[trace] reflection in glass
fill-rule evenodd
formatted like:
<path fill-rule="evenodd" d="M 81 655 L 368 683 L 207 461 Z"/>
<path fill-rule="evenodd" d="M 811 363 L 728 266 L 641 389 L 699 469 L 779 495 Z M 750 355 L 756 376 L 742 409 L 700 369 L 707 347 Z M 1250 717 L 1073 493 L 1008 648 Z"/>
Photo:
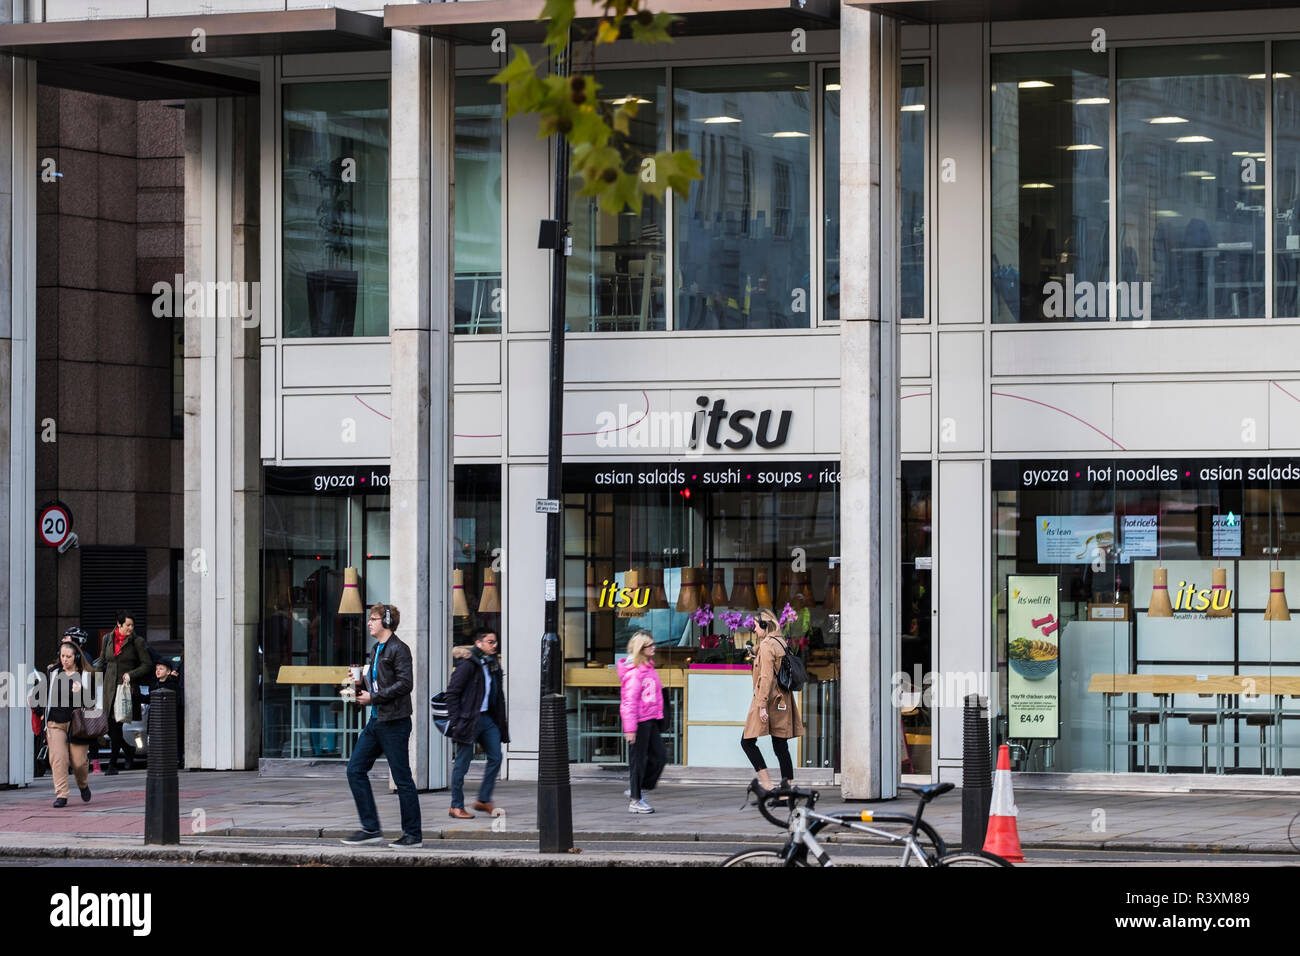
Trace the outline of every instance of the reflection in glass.
<path fill-rule="evenodd" d="M 1050 53 L 1010 54 L 992 57 L 992 118 L 993 318 L 994 322 L 1094 320 L 1108 316 L 1106 286 L 1109 282 L 1109 100 L 1106 56 L 1057 51 Z"/>
<path fill-rule="evenodd" d="M 502 512 L 500 467 L 496 465 L 456 465 L 455 470 L 454 500 L 453 559 L 454 569 L 462 571 L 466 598 L 470 613 L 468 618 L 454 618 L 453 644 L 470 643 L 474 628 L 497 628 L 502 650 L 505 646 L 504 635 L 500 634 L 501 611 L 482 609 L 486 573 L 500 557 L 502 544 L 501 517 Z M 500 588 L 505 576 L 497 571 L 494 586 Z M 504 593 L 498 589 L 495 600 L 499 606 L 504 600 Z"/>
<path fill-rule="evenodd" d="M 289 84 L 283 85 L 283 333 L 285 337 L 387 336 L 388 254 L 388 82 L 378 81 Z"/>
<path fill-rule="evenodd" d="M 1278 42 L 1273 45 L 1273 78 L 1275 237 L 1275 316 L 1291 318 L 1300 316 L 1297 288 L 1300 283 L 1300 42 Z M 1263 183 L 1263 170 L 1259 170 L 1259 181 Z"/>
<path fill-rule="evenodd" d="M 925 68 L 920 64 L 909 64 L 902 67 L 900 130 L 900 204 L 899 246 L 901 318 L 922 318 L 926 317 L 925 274 L 927 92 L 925 82 Z"/>
<path fill-rule="evenodd" d="M 665 329 L 665 204 L 646 196 L 639 214 L 627 208 L 615 216 L 601 210 L 595 197 L 578 195 L 585 179 L 578 174 L 570 182 L 570 210 L 573 251 L 569 261 L 566 306 L 569 331 L 629 331 L 661 330 Z M 602 70 L 599 74 L 599 100 L 615 108 L 628 101 L 638 107 L 625 143 L 637 155 L 636 166 L 665 147 L 663 105 L 666 99 L 664 70 Z"/>
<path fill-rule="evenodd" d="M 501 276 L 502 268 L 502 123 L 501 86 L 490 84 L 487 76 L 458 76 L 455 83 L 455 333 L 500 333 L 503 307 Z"/>
<path fill-rule="evenodd" d="M 689 202 L 676 201 L 675 285 L 677 298 L 676 325 L 682 329 L 796 328 L 810 326 L 809 288 L 810 91 L 808 66 L 765 65 L 683 68 L 674 73 L 674 112 L 675 148 L 688 150 L 700 163 L 704 179 L 692 185 Z"/>
<path fill-rule="evenodd" d="M 1118 98 L 1121 280 L 1133 298 L 1149 303 L 1149 315 L 1134 307 L 1118 318 L 1155 319 L 1259 317 L 1264 314 L 1265 81 L 1263 44 L 1219 44 L 1118 50 Z"/>
<path fill-rule="evenodd" d="M 824 312 L 826 321 L 836 321 L 840 319 L 839 305 L 840 283 L 839 265 L 840 261 L 840 207 L 839 184 L 840 150 L 840 70 L 827 68 L 824 73 L 823 100 L 823 189 L 824 225 L 823 235 L 824 249 Z"/>

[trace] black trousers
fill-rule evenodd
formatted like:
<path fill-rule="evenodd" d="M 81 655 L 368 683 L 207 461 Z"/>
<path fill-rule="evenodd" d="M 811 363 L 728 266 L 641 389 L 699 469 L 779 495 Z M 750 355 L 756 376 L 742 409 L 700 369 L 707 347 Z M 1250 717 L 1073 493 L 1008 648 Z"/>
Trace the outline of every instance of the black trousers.
<path fill-rule="evenodd" d="M 638 722 L 636 741 L 630 745 L 629 756 L 630 788 L 631 800 L 640 800 L 644 791 L 654 790 L 666 763 L 666 752 L 657 719 Z"/>
<path fill-rule="evenodd" d="M 115 766 L 118 755 L 121 754 L 126 757 L 125 745 L 123 737 L 122 724 L 114 720 L 112 714 L 106 714 L 110 741 L 110 749 L 109 766 Z"/>
<path fill-rule="evenodd" d="M 782 780 L 789 781 L 793 780 L 793 767 L 787 739 L 772 736 L 771 740 L 774 751 L 779 763 Z M 748 738 L 742 737 L 741 744 L 743 750 L 756 771 L 766 770 L 766 764 L 756 742 L 757 738 Z"/>

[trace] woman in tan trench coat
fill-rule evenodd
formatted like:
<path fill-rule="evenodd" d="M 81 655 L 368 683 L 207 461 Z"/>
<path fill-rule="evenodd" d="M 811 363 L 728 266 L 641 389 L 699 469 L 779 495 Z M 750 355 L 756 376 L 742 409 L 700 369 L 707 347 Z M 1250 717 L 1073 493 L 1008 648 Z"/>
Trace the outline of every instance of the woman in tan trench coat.
<path fill-rule="evenodd" d="M 783 785 L 793 780 L 793 767 L 787 741 L 805 733 L 793 692 L 781 688 L 776 677 L 786 646 L 777 618 L 770 608 L 762 608 L 755 616 L 755 631 L 758 639 L 752 673 L 754 691 L 742 736 L 742 748 L 756 771 L 759 783 L 766 789 L 773 788 L 765 761 L 756 743 L 757 737 L 771 735 L 773 749 L 778 759 Z"/>

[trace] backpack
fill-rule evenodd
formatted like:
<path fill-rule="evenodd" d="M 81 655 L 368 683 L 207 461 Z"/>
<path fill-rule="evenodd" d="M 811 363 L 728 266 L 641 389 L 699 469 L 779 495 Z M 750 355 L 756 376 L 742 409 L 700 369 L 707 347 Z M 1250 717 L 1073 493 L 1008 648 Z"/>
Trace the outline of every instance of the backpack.
<path fill-rule="evenodd" d="M 444 735 L 448 732 L 450 717 L 446 692 L 442 691 L 432 697 L 430 703 L 431 718 L 438 731 Z"/>
<path fill-rule="evenodd" d="M 803 660 L 787 651 L 782 658 L 777 673 L 777 682 L 782 689 L 791 692 L 796 692 L 802 690 L 807 680 L 806 668 Z"/>

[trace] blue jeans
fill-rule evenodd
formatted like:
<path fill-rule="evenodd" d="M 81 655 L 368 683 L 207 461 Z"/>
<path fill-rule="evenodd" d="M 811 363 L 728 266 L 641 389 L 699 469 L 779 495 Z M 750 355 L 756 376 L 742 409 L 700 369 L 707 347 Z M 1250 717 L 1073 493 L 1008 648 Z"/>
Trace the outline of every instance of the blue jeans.
<path fill-rule="evenodd" d="M 502 761 L 500 730 L 487 712 L 481 712 L 479 717 L 475 740 L 483 745 L 487 758 L 487 766 L 478 793 L 478 802 L 490 802 Z M 451 807 L 464 809 L 463 783 L 474 754 L 475 742 L 467 744 L 457 742 L 456 746 L 451 786 Z"/>
<path fill-rule="evenodd" d="M 381 754 L 387 759 L 390 771 L 398 791 L 403 835 L 422 840 L 422 826 L 418 796 L 409 765 L 408 746 L 413 721 L 409 717 L 386 722 L 372 717 L 361 733 L 347 768 L 347 776 L 363 830 L 377 832 L 381 829 L 368 773 Z"/>

